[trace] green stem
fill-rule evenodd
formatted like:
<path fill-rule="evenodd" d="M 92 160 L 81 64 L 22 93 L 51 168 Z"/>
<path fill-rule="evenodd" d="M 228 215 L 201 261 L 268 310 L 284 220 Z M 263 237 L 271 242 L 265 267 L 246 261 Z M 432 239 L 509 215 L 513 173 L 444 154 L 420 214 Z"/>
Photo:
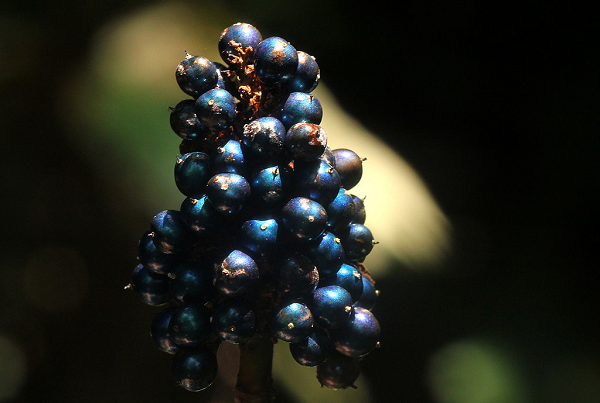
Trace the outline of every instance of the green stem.
<path fill-rule="evenodd" d="M 274 398 L 272 375 L 273 344 L 269 337 L 257 333 L 248 343 L 240 344 L 240 357 L 238 378 L 236 388 L 236 403 L 271 403 Z"/>

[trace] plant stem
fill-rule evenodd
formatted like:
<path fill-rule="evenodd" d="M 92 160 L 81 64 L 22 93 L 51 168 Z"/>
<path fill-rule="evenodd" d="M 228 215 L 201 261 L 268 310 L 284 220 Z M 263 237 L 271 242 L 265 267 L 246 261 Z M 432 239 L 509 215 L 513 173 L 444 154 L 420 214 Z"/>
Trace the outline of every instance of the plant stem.
<path fill-rule="evenodd" d="M 272 374 L 273 344 L 269 337 L 257 333 L 248 343 L 240 344 L 240 357 L 238 378 L 236 388 L 236 403 L 272 403 L 274 396 Z"/>

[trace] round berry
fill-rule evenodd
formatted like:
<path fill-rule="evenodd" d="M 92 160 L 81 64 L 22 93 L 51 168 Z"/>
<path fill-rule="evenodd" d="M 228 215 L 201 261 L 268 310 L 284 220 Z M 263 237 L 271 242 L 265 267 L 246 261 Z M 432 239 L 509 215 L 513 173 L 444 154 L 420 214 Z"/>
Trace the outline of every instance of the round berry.
<path fill-rule="evenodd" d="M 345 255 L 340 239 L 336 237 L 332 232 L 325 231 L 317 238 L 311 242 L 306 253 L 310 260 L 314 263 L 318 270 L 321 277 L 325 277 L 333 275 L 339 270 L 344 261 Z"/>
<path fill-rule="evenodd" d="M 202 125 L 214 130 L 223 130 L 229 128 L 234 122 L 236 115 L 236 105 L 235 100 L 229 92 L 220 88 L 215 88 L 206 92 L 197 98 L 195 105 L 196 114 L 197 118 Z"/>
<path fill-rule="evenodd" d="M 211 170 L 212 174 L 225 173 L 235 173 L 244 176 L 246 172 L 245 165 L 245 159 L 240 142 L 236 140 L 228 140 L 223 146 L 219 146 L 212 155 L 211 164 Z"/>
<path fill-rule="evenodd" d="M 307 366 L 315 366 L 322 363 L 329 356 L 333 349 L 331 341 L 325 330 L 315 327 L 313 327 L 311 334 L 305 339 L 299 342 L 289 344 L 289 348 L 292 356 L 300 365 Z"/>
<path fill-rule="evenodd" d="M 360 307 L 355 307 L 348 321 L 339 328 L 331 330 L 330 335 L 336 349 L 343 354 L 352 357 L 362 357 L 368 354 L 378 345 L 380 334 L 380 326 L 374 315 L 369 311 Z"/>
<path fill-rule="evenodd" d="M 300 123 L 307 123 L 320 124 L 322 119 L 323 111 L 320 103 L 314 95 L 302 92 L 292 92 L 283 104 L 279 112 L 283 125 L 288 129 L 295 124 Z"/>
<path fill-rule="evenodd" d="M 293 254 L 282 258 L 276 263 L 274 272 L 276 277 L 276 291 L 283 295 L 290 297 L 297 297 L 308 296 L 316 289 L 319 282 L 319 273 L 315 265 L 306 256 L 299 254 Z"/>
<path fill-rule="evenodd" d="M 300 342 L 310 335 L 313 327 L 313 318 L 310 310 L 304 303 L 296 301 L 289 301 L 283 303 L 273 311 L 271 326 L 273 336 L 287 342 Z"/>
<path fill-rule="evenodd" d="M 238 250 L 233 250 L 222 262 L 216 269 L 214 276 L 213 283 L 217 290 L 221 295 L 229 297 L 240 296 L 257 288 L 259 284 L 259 270 L 254 260 L 246 254 Z"/>
<path fill-rule="evenodd" d="M 195 107 L 195 101 L 191 99 L 181 100 L 171 111 L 170 118 L 170 124 L 172 129 L 180 138 L 192 140 L 203 139 L 207 133 L 207 129 L 201 125 L 196 116 Z"/>
<path fill-rule="evenodd" d="M 335 199 L 339 192 L 340 186 L 340 179 L 337 171 L 323 160 L 317 159 L 315 161 L 303 164 L 298 164 L 295 170 L 294 183 L 295 192 L 299 196 L 307 197 L 325 206 L 329 205 Z"/>
<path fill-rule="evenodd" d="M 285 148 L 289 151 L 293 159 L 299 161 L 313 161 L 319 158 L 323 153 L 327 144 L 327 137 L 325 132 L 318 124 L 301 122 L 293 125 L 288 129 L 284 144 Z"/>
<path fill-rule="evenodd" d="M 174 307 L 167 307 L 155 316 L 152 321 L 150 334 L 156 345 L 159 350 L 171 354 L 175 354 L 180 348 L 169 334 L 168 327 L 172 313 L 178 308 Z"/>
<path fill-rule="evenodd" d="M 356 213 L 356 207 L 352 196 L 342 187 L 340 187 L 337 195 L 333 201 L 326 207 L 328 218 L 327 226 L 330 230 L 335 232 L 348 226 L 354 218 Z"/>
<path fill-rule="evenodd" d="M 153 217 L 150 227 L 152 232 L 152 238 L 155 245 L 161 252 L 170 254 L 179 252 L 188 247 L 191 239 L 191 235 L 181 218 L 180 211 L 176 210 L 164 210 Z"/>
<path fill-rule="evenodd" d="M 275 162 L 283 146 L 284 139 L 286 134 L 286 129 L 281 121 L 273 117 L 263 117 L 254 120 L 245 126 L 243 132 L 243 143 L 248 149 L 252 156 L 262 164 L 267 164 Z"/>
<path fill-rule="evenodd" d="M 374 306 L 377 299 L 379 293 L 375 286 L 375 282 L 367 275 L 362 275 L 363 291 L 360 298 L 354 305 L 356 307 L 360 307 L 371 311 Z"/>
<path fill-rule="evenodd" d="M 207 308 L 200 304 L 195 303 L 179 306 L 172 314 L 169 323 L 169 333 L 177 345 L 184 346 L 195 346 L 200 344 L 207 340 L 212 333 L 212 328 L 210 322 L 210 313 Z"/>
<path fill-rule="evenodd" d="M 212 318 L 213 329 L 219 339 L 225 341 L 236 344 L 243 343 L 249 340 L 254 334 L 256 330 L 256 317 L 249 303 L 238 299 L 226 299 L 215 307 Z"/>
<path fill-rule="evenodd" d="M 176 265 L 171 274 L 170 291 L 173 298 L 181 304 L 196 303 L 204 303 L 208 301 L 216 294 L 212 282 L 212 273 L 210 268 L 199 262 L 193 261 L 185 261 Z"/>
<path fill-rule="evenodd" d="M 363 281 L 361 272 L 355 267 L 345 263 L 343 263 L 338 271 L 333 275 L 328 277 L 322 278 L 318 287 L 322 287 L 334 285 L 340 286 L 350 293 L 353 304 L 359 300 L 363 292 Z"/>
<path fill-rule="evenodd" d="M 147 305 L 158 306 L 166 304 L 171 298 L 169 291 L 169 278 L 165 275 L 159 274 L 150 270 L 141 264 L 140 264 L 135 267 L 132 276 L 130 286 L 137 294 L 141 301 Z"/>
<path fill-rule="evenodd" d="M 228 64 L 233 65 L 242 63 L 242 52 L 248 52 L 255 49 L 262 39 L 260 32 L 253 26 L 247 23 L 237 23 L 227 28 L 221 33 L 218 43 L 218 49 L 222 59 Z"/>
<path fill-rule="evenodd" d="M 178 257 L 176 255 L 163 253 L 157 248 L 152 239 L 152 231 L 150 230 L 143 235 L 138 245 L 138 256 L 140 263 L 150 270 L 160 274 L 167 274 L 172 270 L 172 266 L 178 261 Z"/>
<path fill-rule="evenodd" d="M 320 326 L 327 329 L 333 329 L 338 328 L 344 324 L 348 319 L 352 311 L 352 298 L 349 292 L 340 286 L 334 285 L 317 288 L 313 293 L 309 305 L 315 323 Z"/>
<path fill-rule="evenodd" d="M 292 77 L 286 84 L 286 89 L 290 92 L 303 92 L 310 93 L 317 87 L 320 77 L 320 70 L 315 58 L 302 51 L 297 51 L 298 57 L 298 66 L 295 73 Z"/>
<path fill-rule="evenodd" d="M 358 196 L 352 195 L 355 206 L 355 214 L 352 223 L 359 224 L 364 224 L 366 220 L 366 211 L 364 203 L 365 198 L 359 198 Z"/>
<path fill-rule="evenodd" d="M 184 199 L 180 208 L 181 217 L 185 224 L 195 235 L 201 236 L 205 236 L 215 233 L 220 222 L 219 215 L 208 199 L 206 195 L 201 194 L 201 195 L 190 196 Z"/>
<path fill-rule="evenodd" d="M 365 226 L 361 224 L 350 224 L 341 236 L 342 244 L 344 248 L 347 260 L 358 261 L 363 260 L 371 251 L 373 249 L 374 241 L 371 231 Z"/>
<path fill-rule="evenodd" d="M 332 151 L 334 156 L 336 169 L 340 176 L 341 186 L 348 190 L 352 188 L 358 184 L 362 176 L 363 171 L 362 164 L 363 160 L 354 151 L 347 149 L 336 149 Z"/>
<path fill-rule="evenodd" d="M 249 199 L 251 194 L 250 185 L 243 176 L 233 173 L 222 173 L 214 176 L 210 179 L 207 185 L 206 192 L 208 199 L 217 212 L 225 215 L 238 213 Z"/>
<path fill-rule="evenodd" d="M 173 358 L 171 368 L 171 373 L 173 378 L 180 386 L 189 391 L 200 391 L 206 389 L 213 383 L 217 376 L 218 372 L 218 362 L 215 354 L 207 346 L 196 346 L 198 347 L 181 349 Z"/>
<path fill-rule="evenodd" d="M 259 80 L 265 84 L 270 85 L 284 82 L 290 80 L 296 71 L 298 64 L 298 57 L 296 49 L 288 42 L 284 39 L 279 37 L 269 37 L 260 42 L 256 48 L 255 57 L 255 73 Z"/>
<path fill-rule="evenodd" d="M 354 383 L 360 374 L 360 364 L 359 359 L 346 356 L 335 351 L 333 351 L 325 361 L 325 362 L 317 366 L 317 377 L 322 386 L 334 389 L 340 389 L 355 388 Z"/>
<path fill-rule="evenodd" d="M 304 197 L 297 197 L 290 200 L 284 207 L 282 211 L 282 219 L 283 223 L 293 237 L 299 240 L 310 240 L 319 236 L 325 229 L 327 221 L 327 214 L 325 208 L 317 202 Z"/>
<path fill-rule="evenodd" d="M 208 179 L 212 176 L 210 172 L 210 158 L 208 154 L 201 152 L 191 152 L 183 155 L 177 159 L 174 171 L 175 182 L 177 187 L 181 193 L 187 196 L 204 192 Z"/>
<path fill-rule="evenodd" d="M 273 219 L 268 219 L 266 220 L 249 220 L 243 223 L 239 232 L 239 244 L 249 252 L 249 254 L 257 258 L 264 258 L 272 254 L 278 245 L 279 233 L 279 227 L 277 221 Z"/>
<path fill-rule="evenodd" d="M 252 197 L 255 203 L 258 208 L 269 208 L 279 205 L 286 200 L 287 193 L 285 189 L 289 189 L 289 184 L 292 179 L 288 167 L 275 165 L 260 170 L 254 173 L 250 178 L 250 182 Z"/>
<path fill-rule="evenodd" d="M 194 56 L 187 54 L 184 60 L 177 66 L 176 73 L 176 79 L 182 91 L 191 96 L 196 98 L 217 85 L 218 79 L 217 71 L 215 65 L 207 58 L 200 56 Z"/>

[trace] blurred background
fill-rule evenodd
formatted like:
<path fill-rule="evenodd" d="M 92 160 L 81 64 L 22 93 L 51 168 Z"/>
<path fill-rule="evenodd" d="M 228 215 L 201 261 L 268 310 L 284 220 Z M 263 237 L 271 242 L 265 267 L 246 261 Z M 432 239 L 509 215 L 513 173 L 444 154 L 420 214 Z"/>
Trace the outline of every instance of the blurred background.
<path fill-rule="evenodd" d="M 221 30 L 238 21 L 253 23 L 265 36 L 281 36 L 318 59 L 323 83 L 315 93 L 324 105 L 324 126 L 333 147 L 347 147 L 368 158 L 359 196 L 367 195 L 367 224 L 380 242 L 367 260 L 382 293 L 374 311 L 382 326 L 382 348 L 365 358 L 357 390 L 335 391 L 320 389 L 313 370 L 293 363 L 283 342 L 276 345 L 275 380 L 280 402 L 374 402 L 457 403 L 600 402 L 600 359 L 598 339 L 598 198 L 598 129 L 597 26 L 588 23 L 588 9 L 534 2 L 399 2 L 351 6 L 345 1 L 246 1 L 30 0 L 0 3 L 0 162 L 3 259 L 0 263 L 0 402 L 230 402 L 235 369 L 235 347 L 220 356 L 222 372 L 212 389 L 195 395 L 175 386 L 169 375 L 170 357 L 156 349 L 148 335 L 150 321 L 159 309 L 142 305 L 132 293 L 123 290 L 136 263 L 136 244 L 156 212 L 178 207 L 182 200 L 171 177 L 180 139 L 169 129 L 169 108 L 185 97 L 174 80 L 174 70 L 186 51 L 218 61 L 216 44 Z"/>

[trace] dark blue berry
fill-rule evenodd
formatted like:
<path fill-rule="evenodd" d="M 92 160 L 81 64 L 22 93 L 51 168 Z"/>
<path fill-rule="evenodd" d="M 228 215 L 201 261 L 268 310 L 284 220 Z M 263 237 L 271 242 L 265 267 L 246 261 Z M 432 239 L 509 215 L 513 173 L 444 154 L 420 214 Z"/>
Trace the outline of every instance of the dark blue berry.
<path fill-rule="evenodd" d="M 362 176 L 363 171 L 362 164 L 363 160 L 354 151 L 347 149 L 336 149 L 332 151 L 335 158 L 335 165 L 340 177 L 341 182 L 341 186 L 348 190 L 352 188 L 358 184 Z"/>
<path fill-rule="evenodd" d="M 359 359 L 343 355 L 336 351 L 332 351 L 332 352 L 325 361 L 325 362 L 317 366 L 317 377 L 322 386 L 334 389 L 339 389 L 356 388 L 354 383 L 360 374 L 360 364 Z"/>
<path fill-rule="evenodd" d="M 362 275 L 363 291 L 360 298 L 354 305 L 356 307 L 360 307 L 369 310 L 371 310 L 374 306 L 378 296 L 378 290 L 376 289 L 374 281 L 367 275 Z"/>
<path fill-rule="evenodd" d="M 325 229 L 327 221 L 327 214 L 325 208 L 317 202 L 304 197 L 297 197 L 290 200 L 284 207 L 282 211 L 282 220 L 284 225 L 294 238 L 301 240 L 310 240 L 319 236 Z"/>
<path fill-rule="evenodd" d="M 244 156 L 240 142 L 236 140 L 228 140 L 225 144 L 216 148 L 212 155 L 211 168 L 212 174 L 225 173 L 235 173 L 244 176 L 246 172 Z"/>
<path fill-rule="evenodd" d="M 286 200 L 286 189 L 289 189 L 289 185 L 291 180 L 291 175 L 288 168 L 275 165 L 260 170 L 254 173 L 250 178 L 250 182 L 252 197 L 257 207 L 268 208 L 279 205 Z"/>
<path fill-rule="evenodd" d="M 175 307 L 167 307 L 155 316 L 152 321 L 150 334 L 159 350 L 171 354 L 175 354 L 181 348 L 172 338 L 169 333 L 168 328 L 172 313 L 178 308 Z"/>
<path fill-rule="evenodd" d="M 212 333 L 212 328 L 210 322 L 210 313 L 208 309 L 201 304 L 194 303 L 180 306 L 171 314 L 171 318 L 169 322 L 169 333 L 177 345 L 184 346 L 196 346 L 206 341 Z"/>
<path fill-rule="evenodd" d="M 199 347 L 181 349 L 173 358 L 171 368 L 171 373 L 173 378 L 180 386 L 189 391 L 197 392 L 206 389 L 213 383 L 217 376 L 218 372 L 218 362 L 215 354 L 207 346 L 197 346 Z"/>
<path fill-rule="evenodd" d="M 374 243 L 373 235 L 367 227 L 361 224 L 350 224 L 340 236 L 347 260 L 358 261 L 363 260 L 372 250 Z"/>
<path fill-rule="evenodd" d="M 177 159 L 174 171 L 175 182 L 177 187 L 181 193 L 187 196 L 204 192 L 208 179 L 212 176 L 210 170 L 210 158 L 208 154 L 201 152 L 191 152 L 183 155 Z"/>
<path fill-rule="evenodd" d="M 319 280 L 319 273 L 315 265 L 306 256 L 299 254 L 293 254 L 282 258 L 275 264 L 276 287 L 276 291 L 289 297 L 300 297 L 310 295 L 317 287 Z"/>
<path fill-rule="evenodd" d="M 207 58 L 200 56 L 194 56 L 187 54 L 185 59 L 177 66 L 176 73 L 176 79 L 182 91 L 191 96 L 196 98 L 217 85 L 218 79 L 217 71 L 215 65 Z"/>
<path fill-rule="evenodd" d="M 181 218 L 180 211 L 176 210 L 165 210 L 155 215 L 151 222 L 152 239 L 157 248 L 164 253 L 178 253 L 189 246 L 191 239 L 191 234 Z"/>
<path fill-rule="evenodd" d="M 315 265 L 319 271 L 321 277 L 326 277 L 335 274 L 340 268 L 344 261 L 345 256 L 343 246 L 342 248 L 341 240 L 332 233 L 326 231 L 310 243 L 309 248 L 306 253 L 309 258 Z"/>
<path fill-rule="evenodd" d="M 195 101 L 191 99 L 186 99 L 178 103 L 172 110 L 170 116 L 170 124 L 173 131 L 181 138 L 191 140 L 203 139 L 207 133 L 207 129 L 201 125 L 196 116 L 195 107 Z"/>
<path fill-rule="evenodd" d="M 210 179 L 207 185 L 206 194 L 212 205 L 219 213 L 228 215 L 238 213 L 250 198 L 251 193 L 251 189 L 249 184 L 244 177 L 238 174 L 230 173 L 222 173 L 214 176 Z"/>
<path fill-rule="evenodd" d="M 333 349 L 332 343 L 327 334 L 324 330 L 316 327 L 313 327 L 311 334 L 305 339 L 297 343 L 290 343 L 289 346 L 292 357 L 301 365 L 306 366 L 315 366 L 322 363 L 329 356 Z"/>
<path fill-rule="evenodd" d="M 171 297 L 169 291 L 169 278 L 165 275 L 159 274 L 150 270 L 141 264 L 139 264 L 134 269 L 131 280 L 130 287 L 135 291 L 142 302 L 148 305 L 157 306 L 163 305 L 170 301 Z"/>
<path fill-rule="evenodd" d="M 269 37 L 260 42 L 256 48 L 255 57 L 255 73 L 259 80 L 265 84 L 270 85 L 278 83 L 282 83 L 291 79 L 295 72 L 298 66 L 298 57 L 296 49 L 286 40 L 279 37 Z"/>
<path fill-rule="evenodd" d="M 292 342 L 296 343 L 301 341 L 310 335 L 313 327 L 313 318 L 310 310 L 304 303 L 297 301 L 289 301 L 283 303 L 273 311 L 271 323 L 271 329 L 273 336 L 287 342 Z"/>
<path fill-rule="evenodd" d="M 343 187 L 340 187 L 337 195 L 333 201 L 328 205 L 326 207 L 328 218 L 327 226 L 331 232 L 335 232 L 340 229 L 344 228 L 350 224 L 354 218 L 356 213 L 356 207 L 352 195 L 346 191 Z"/>
<path fill-rule="evenodd" d="M 318 202 L 323 206 L 327 206 L 337 197 L 340 187 L 340 179 L 337 171 L 323 160 L 318 159 L 315 161 L 303 164 L 295 164 L 294 178 L 293 182 L 296 195 L 306 197 Z"/>
<path fill-rule="evenodd" d="M 303 92 L 310 93 L 317 87 L 320 77 L 320 70 L 316 61 L 315 58 L 302 51 L 297 51 L 298 57 L 298 66 L 295 73 L 292 77 L 286 84 L 286 89 L 290 92 Z"/>
<path fill-rule="evenodd" d="M 265 220 L 249 220 L 243 223 L 239 232 L 239 243 L 243 248 L 247 250 L 250 255 L 261 259 L 268 257 L 274 252 L 278 244 L 278 240 L 280 239 L 278 222 L 274 219 L 269 219 Z"/>
<path fill-rule="evenodd" d="M 292 92 L 283 104 L 279 112 L 279 115 L 284 126 L 288 129 L 295 124 L 300 123 L 312 123 L 317 125 L 321 123 L 323 111 L 320 103 L 314 95 L 302 92 Z"/>
<path fill-rule="evenodd" d="M 319 287 L 335 285 L 342 287 L 350 293 L 353 304 L 359 300 L 363 292 L 363 281 L 361 272 L 355 267 L 348 264 L 344 263 L 334 275 L 325 277 L 320 280 Z"/>
<path fill-rule="evenodd" d="M 176 255 L 163 253 L 157 248 L 152 239 L 152 231 L 150 230 L 145 233 L 140 240 L 138 247 L 138 256 L 140 263 L 150 270 L 160 274 L 167 274 L 172 270 L 172 266 L 177 262 L 178 258 Z"/>
<path fill-rule="evenodd" d="M 358 196 L 352 195 L 355 206 L 355 214 L 352 223 L 360 224 L 364 224 L 366 220 L 366 211 L 364 203 L 364 198 L 359 198 Z"/>
<path fill-rule="evenodd" d="M 226 90 L 231 93 L 235 97 L 239 97 L 237 88 L 235 84 L 232 80 L 230 75 L 230 71 L 228 67 L 222 64 L 217 62 L 213 62 L 216 66 L 219 77 L 217 85 L 217 88 L 221 88 Z"/>
<path fill-rule="evenodd" d="M 285 140 L 284 145 L 295 161 L 313 161 L 319 158 L 323 153 L 327 144 L 327 137 L 325 132 L 318 124 L 310 123 L 296 123 L 288 129 Z"/>
<path fill-rule="evenodd" d="M 259 286 L 259 269 L 254 260 L 246 254 L 238 250 L 233 250 L 222 262 L 215 270 L 213 283 L 219 293 L 224 296 L 230 297 L 241 296 L 255 289 Z"/>
<path fill-rule="evenodd" d="M 221 221 L 219 215 L 208 199 L 206 195 L 201 194 L 187 197 L 182 203 L 180 210 L 182 220 L 185 224 L 195 235 L 202 236 L 210 235 L 215 233 L 217 228 Z"/>
<path fill-rule="evenodd" d="M 315 323 L 320 326 L 327 329 L 333 329 L 338 328 L 344 324 L 350 316 L 352 309 L 352 298 L 349 292 L 340 286 L 334 285 L 317 288 L 312 295 L 309 304 Z"/>
<path fill-rule="evenodd" d="M 324 150 L 322 155 L 319 158 L 323 160 L 333 167 L 334 169 L 335 167 L 335 158 L 333 155 L 332 151 L 329 146 L 326 146 Z"/>
<path fill-rule="evenodd" d="M 196 115 L 200 123 L 210 129 L 217 130 L 223 130 L 229 128 L 235 120 L 236 114 L 236 105 L 235 100 L 229 92 L 220 88 L 215 88 L 206 92 L 197 98 L 195 105 Z"/>
<path fill-rule="evenodd" d="M 215 307 L 212 318 L 213 329 L 218 338 L 221 340 L 236 344 L 243 343 L 249 340 L 254 334 L 256 330 L 256 316 L 249 303 L 239 299 L 226 299 Z"/>
<path fill-rule="evenodd" d="M 340 327 L 330 331 L 330 335 L 336 349 L 343 354 L 352 357 L 363 357 L 377 347 L 380 336 L 380 326 L 374 315 L 369 311 L 360 307 L 355 307 L 350 317 L 346 323 Z"/>
<path fill-rule="evenodd" d="M 213 278 L 211 269 L 204 264 L 194 261 L 185 261 L 176 265 L 171 274 L 170 291 L 173 298 L 181 304 L 196 303 L 204 303 L 210 300 L 216 294 L 212 282 Z"/>
<path fill-rule="evenodd" d="M 262 166 L 266 166 L 271 163 L 275 162 L 283 146 L 284 139 L 286 134 L 286 129 L 281 121 L 273 117 L 263 117 L 254 120 L 245 126 L 243 132 L 243 142 L 255 160 L 259 161 Z"/>
<path fill-rule="evenodd" d="M 222 59 L 228 64 L 240 64 L 242 61 L 242 54 L 240 51 L 240 47 L 234 45 L 231 41 L 236 42 L 241 45 L 241 50 L 245 52 L 250 50 L 248 48 L 255 50 L 262 39 L 260 32 L 253 26 L 247 23 L 237 23 L 227 28 L 221 33 L 218 43 L 218 48 Z"/>

